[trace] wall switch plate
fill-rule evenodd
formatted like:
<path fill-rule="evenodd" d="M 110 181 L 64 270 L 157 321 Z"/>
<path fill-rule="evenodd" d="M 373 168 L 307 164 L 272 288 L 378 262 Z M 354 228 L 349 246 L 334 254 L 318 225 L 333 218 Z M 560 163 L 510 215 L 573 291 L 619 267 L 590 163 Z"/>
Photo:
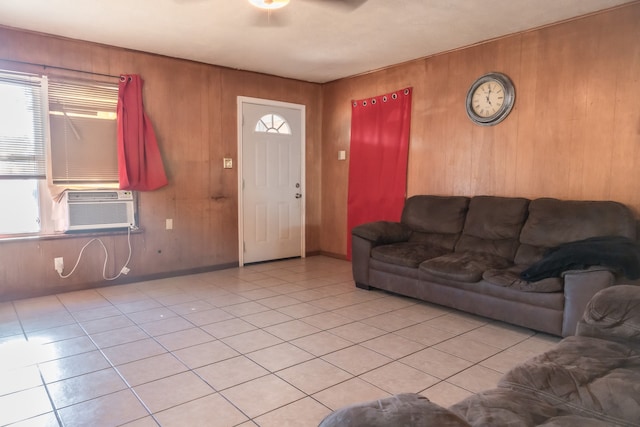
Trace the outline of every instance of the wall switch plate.
<path fill-rule="evenodd" d="M 169 219 L 166 219 L 166 230 L 172 230 L 173 228 L 173 220 L 171 218 L 167 218 Z"/>
<path fill-rule="evenodd" d="M 339 150 L 338 153 L 338 160 L 346 160 L 346 151 L 344 150 Z"/>
<path fill-rule="evenodd" d="M 233 165 L 233 163 L 232 158 L 223 158 L 223 168 L 226 169 L 232 169 Z"/>

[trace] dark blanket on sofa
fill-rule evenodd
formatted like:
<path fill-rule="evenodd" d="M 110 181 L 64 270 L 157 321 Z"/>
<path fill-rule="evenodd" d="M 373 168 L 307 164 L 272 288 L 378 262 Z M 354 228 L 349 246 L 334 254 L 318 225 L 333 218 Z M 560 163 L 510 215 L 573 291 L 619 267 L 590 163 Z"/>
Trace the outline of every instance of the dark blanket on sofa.
<path fill-rule="evenodd" d="M 520 277 L 525 280 L 533 282 L 547 278 L 559 276 L 564 271 L 576 269 L 583 269 L 593 266 L 606 266 L 630 279 L 640 279 L 640 245 L 635 241 L 626 237 L 616 236 L 600 236 L 567 243 L 557 246 L 548 250 L 542 259 L 520 273 Z"/>

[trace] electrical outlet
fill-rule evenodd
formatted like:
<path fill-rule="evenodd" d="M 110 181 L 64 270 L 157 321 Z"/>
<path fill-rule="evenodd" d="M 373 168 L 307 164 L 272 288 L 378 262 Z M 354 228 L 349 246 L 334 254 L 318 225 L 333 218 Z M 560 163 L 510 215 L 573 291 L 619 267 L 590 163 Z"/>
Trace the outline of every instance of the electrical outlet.
<path fill-rule="evenodd" d="M 54 259 L 54 268 L 60 275 L 64 270 L 64 264 L 63 257 L 57 257 L 55 258 Z"/>

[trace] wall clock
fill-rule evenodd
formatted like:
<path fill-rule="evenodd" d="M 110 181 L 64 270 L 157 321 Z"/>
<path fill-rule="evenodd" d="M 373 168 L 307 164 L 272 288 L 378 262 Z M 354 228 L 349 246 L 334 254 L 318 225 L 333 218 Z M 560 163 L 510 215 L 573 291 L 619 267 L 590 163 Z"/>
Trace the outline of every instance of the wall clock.
<path fill-rule="evenodd" d="M 515 90 L 512 82 L 507 76 L 501 73 L 492 72 L 479 77 L 471 86 L 467 94 L 466 101 L 466 108 L 467 114 L 472 121 L 479 125 L 488 126 L 494 125 L 505 119 L 512 109 L 515 99 Z"/>

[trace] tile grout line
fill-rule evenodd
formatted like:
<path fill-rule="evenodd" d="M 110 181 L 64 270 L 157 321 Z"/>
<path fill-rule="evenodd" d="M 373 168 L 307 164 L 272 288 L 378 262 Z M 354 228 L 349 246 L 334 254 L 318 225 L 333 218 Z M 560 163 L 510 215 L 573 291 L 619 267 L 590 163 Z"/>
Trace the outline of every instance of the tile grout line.
<path fill-rule="evenodd" d="M 421 302 L 398 297 L 388 293 L 361 293 L 366 291 L 347 289 L 348 284 L 353 285 L 352 281 L 342 281 L 340 275 L 345 276 L 347 272 L 336 274 L 332 271 L 331 275 L 334 279 L 327 279 L 327 283 L 317 284 L 325 277 L 318 266 L 309 264 L 282 266 L 263 271 L 247 271 L 246 275 L 237 269 L 230 271 L 230 275 L 196 275 L 197 286 L 193 287 L 190 283 L 179 281 L 175 283 L 164 281 L 168 286 L 160 288 L 156 291 L 148 286 L 132 286 L 132 294 L 139 291 L 145 298 L 138 301 L 149 299 L 160 305 L 158 309 L 162 308 L 176 315 L 165 319 L 154 319 L 147 321 L 141 321 L 135 314 L 156 309 L 154 308 L 125 312 L 118 306 L 126 303 L 116 304 L 115 300 L 121 298 L 114 295 L 109 296 L 98 289 L 94 290 L 104 300 L 109 303 L 106 306 L 115 308 L 120 314 L 80 321 L 77 313 L 95 309 L 91 308 L 72 311 L 71 307 L 82 307 L 81 298 L 67 300 L 67 304 L 61 299 L 60 294 L 55 295 L 56 299 L 75 322 L 68 325 L 54 326 L 61 327 L 76 325 L 81 329 L 101 355 L 108 363 L 110 368 L 114 370 L 127 388 L 133 393 L 152 419 L 159 425 L 159 421 L 154 414 L 126 379 L 112 360 L 105 353 L 106 349 L 150 339 L 155 344 L 165 352 L 159 354 L 146 356 L 118 365 L 119 366 L 140 361 L 162 355 L 167 354 L 174 358 L 186 368 L 185 372 L 190 372 L 211 389 L 213 392 L 163 409 L 156 414 L 197 400 L 215 394 L 219 394 L 225 402 L 231 405 L 248 420 L 240 423 L 250 422 L 257 425 L 255 419 L 278 411 L 284 407 L 303 400 L 309 397 L 315 403 L 328 410 L 332 410 L 314 396 L 316 394 L 356 378 L 386 393 L 392 393 L 363 378 L 363 375 L 397 362 L 404 366 L 417 370 L 438 380 L 436 383 L 420 391 L 421 394 L 430 388 L 445 382 L 452 385 L 447 380 L 468 369 L 479 366 L 497 373 L 502 373 L 481 364 L 487 360 L 505 352 L 517 345 L 537 335 L 535 332 L 531 335 L 523 337 L 503 348 L 488 344 L 498 351 L 476 362 L 467 360 L 471 365 L 466 368 L 459 370 L 443 379 L 438 378 L 427 372 L 407 364 L 402 359 L 428 349 L 434 349 L 456 357 L 460 357 L 448 351 L 435 349 L 435 346 L 443 342 L 457 338 L 474 331 L 496 323 L 484 322 L 470 329 L 455 333 L 450 337 L 427 345 L 408 337 L 398 334 L 401 330 L 421 325 L 427 325 L 429 321 L 457 313 L 459 311 L 447 311 L 425 320 L 416 320 L 411 317 L 411 324 L 390 331 L 382 329 L 383 333 L 367 340 L 355 342 L 339 335 L 336 330 L 344 326 L 360 324 L 379 329 L 373 324 L 364 322 L 368 319 L 386 315 L 401 315 L 395 312 L 406 308 L 424 306 Z M 203 344 L 217 341 L 228 346 L 236 352 L 237 356 L 228 357 L 202 366 L 210 366 L 237 357 L 243 357 L 265 370 L 267 372 L 256 377 L 218 390 L 196 371 L 202 367 L 190 367 L 186 360 L 179 356 L 176 352 Z M 273 376 L 302 393 L 302 397 L 273 408 L 252 418 L 222 394 L 226 390 L 268 376 Z M 349 374 L 350 378 L 338 382 L 308 394 L 284 378 L 280 376 L 282 371 L 313 361 L 320 361 Z M 105 347 L 98 346 L 96 342 L 83 323 L 105 319 L 121 315 L 133 324 L 117 328 L 101 330 L 92 334 L 114 331 L 134 326 L 141 331 L 145 337 Z M 143 327 L 146 323 L 160 322 L 174 318 L 183 321 L 190 326 L 188 330 L 192 329 L 200 331 L 213 339 L 204 343 L 192 344 L 172 350 L 157 338 L 171 334 L 178 334 L 186 329 L 171 330 L 169 328 L 153 332 Z M 380 355 L 391 360 L 356 375 L 342 368 L 339 364 L 323 359 L 329 355 L 356 347 L 361 347 Z M 258 361 L 251 358 L 250 354 L 269 349 L 283 344 L 288 344 L 313 356 L 311 359 L 300 361 L 273 371 Z M 398 357 L 390 357 L 372 348 L 366 347 L 363 343 L 387 336 L 395 336 L 417 344 L 421 348 Z M 345 341 L 348 345 L 338 348 L 327 353 L 318 355 L 310 352 L 293 342 L 319 333 L 327 333 L 331 336 Z M 249 351 L 240 351 L 222 340 L 254 331 L 259 331 L 275 338 L 281 342 L 272 344 Z M 194 322 L 187 317 L 191 312 L 176 311 L 178 306 L 197 301 L 205 301 L 213 307 L 196 311 L 203 312 L 214 310 L 220 310 L 233 318 L 207 323 Z M 253 329 L 249 331 L 239 332 L 219 338 L 202 327 L 226 321 L 227 320 L 239 320 L 249 323 Z M 318 330 L 314 332 L 308 332 L 294 338 L 285 339 L 267 330 L 290 322 L 298 322 Z M 210 301 L 218 297 L 205 297 L 207 291 L 221 290 L 227 294 L 247 299 L 247 301 L 219 306 Z M 290 315 L 279 310 L 302 304 L 306 304 L 323 311 L 318 313 L 305 315 L 300 317 Z M 316 326 L 318 322 L 309 323 L 314 316 L 328 315 L 341 316 L 346 322 L 327 328 L 322 326 Z M 238 315 L 226 308 L 246 303 L 255 303 L 263 306 L 266 310 Z M 277 313 L 291 318 L 267 324 L 269 321 L 262 322 L 256 319 L 254 323 L 245 318 L 261 314 L 269 315 Z M 364 318 L 357 315 L 358 305 L 364 308 L 366 303 L 374 307 L 377 302 L 383 302 L 383 310 L 375 314 L 365 312 Z M 260 302 L 272 298 L 281 298 L 289 297 L 298 301 L 273 308 Z M 290 291 L 284 291 L 288 284 L 292 290 L 296 286 L 305 288 L 291 293 L 314 291 L 319 293 L 308 295 L 318 297 L 302 300 L 290 295 Z M 45 388 L 54 413 L 59 424 L 63 425 L 42 372 L 39 368 L 40 363 L 37 364 L 40 379 Z M 253 298 L 242 295 L 260 289 L 277 294 L 269 296 Z M 29 340 L 14 300 L 12 306 L 24 337 Z M 257 284 L 256 282 L 269 280 L 261 276 L 268 276 L 286 283 L 270 285 Z M 354 317 L 348 315 L 340 314 L 340 310 L 355 309 Z M 150 380 L 140 385 L 181 374 L 177 373 Z M 333 299 L 337 302 L 344 298 L 348 299 L 345 305 L 334 306 Z M 327 270 L 331 269 L 331 263 L 321 262 L 322 268 Z M 442 331 L 449 333 L 446 329 L 442 329 L 436 326 L 428 325 Z M 253 280 L 243 280 L 251 275 L 255 275 Z M 326 301 L 317 305 L 312 303 L 321 300 Z M 62 342 L 70 338 L 64 338 L 53 342 Z M 320 293 L 321 288 L 326 288 L 325 294 Z M 460 387 L 463 390 L 473 393 L 473 391 Z M 189 300 L 179 301 L 184 298 L 193 298 Z M 60 359 L 77 355 L 71 354 Z M 76 354 L 85 354 L 85 350 Z M 338 323 L 343 321 L 336 317 Z M 86 373 L 70 377 L 86 375 Z M 121 301 L 128 301 L 122 297 Z M 272 289 L 280 287 L 277 291 Z M 96 399 L 92 398 L 82 402 Z M 260 291 L 255 293 L 260 296 Z M 470 340 L 475 341 L 471 336 Z"/>
<path fill-rule="evenodd" d="M 131 391 L 139 402 L 157 424 L 160 426 L 160 424 L 150 409 L 128 382 L 113 363 L 109 357 L 105 354 L 102 347 L 97 344 L 92 336 L 88 333 L 83 325 L 79 322 L 77 320 L 73 313 L 70 313 L 80 327 L 86 334 L 105 360 L 106 360 L 111 368 L 120 378 L 124 383 L 126 385 L 127 389 Z M 119 392 L 123 390 L 119 390 L 108 394 L 100 396 L 81 402 L 74 403 L 76 404 L 90 401 L 98 398 L 103 396 L 107 396 L 110 394 L 114 394 Z M 130 320 L 126 314 L 122 313 L 118 307 L 114 305 L 109 301 L 113 306 L 117 309 L 126 317 Z M 136 420 L 130 420 L 125 423 L 131 422 Z M 143 332 L 147 332 L 143 330 Z M 145 417 L 141 417 L 140 419 Z"/>

